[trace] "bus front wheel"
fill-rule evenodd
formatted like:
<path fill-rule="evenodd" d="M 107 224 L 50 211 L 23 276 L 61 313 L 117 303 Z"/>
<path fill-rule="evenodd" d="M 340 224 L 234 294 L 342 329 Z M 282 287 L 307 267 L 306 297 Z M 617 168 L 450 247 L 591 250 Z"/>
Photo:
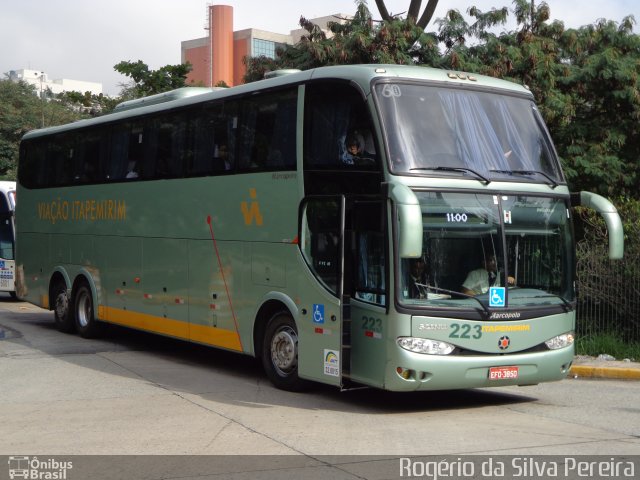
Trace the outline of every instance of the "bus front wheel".
<path fill-rule="evenodd" d="M 93 299 L 91 290 L 87 284 L 83 283 L 78 288 L 74 296 L 74 309 L 76 329 L 82 338 L 95 338 L 99 333 L 99 328 L 100 326 L 95 318 L 94 313 Z"/>
<path fill-rule="evenodd" d="M 292 317 L 288 312 L 279 312 L 272 316 L 267 325 L 263 341 L 262 356 L 262 361 L 265 372 L 273 384 L 278 388 L 289 391 L 301 391 L 307 384 L 298 377 L 298 336 L 296 327 Z"/>
<path fill-rule="evenodd" d="M 68 290 L 64 281 L 57 280 L 52 289 L 53 306 L 55 325 L 60 332 L 71 333 L 75 330 L 75 326 L 73 318 L 71 304 Z"/>

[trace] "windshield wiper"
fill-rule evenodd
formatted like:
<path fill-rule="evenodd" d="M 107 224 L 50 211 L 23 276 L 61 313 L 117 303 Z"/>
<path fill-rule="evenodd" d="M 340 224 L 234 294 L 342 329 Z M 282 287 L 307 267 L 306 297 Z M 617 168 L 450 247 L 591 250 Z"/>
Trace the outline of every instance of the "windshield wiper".
<path fill-rule="evenodd" d="M 524 175 L 528 176 L 532 175 L 537 174 L 541 175 L 548 179 L 552 188 L 555 189 L 559 184 L 550 176 L 544 172 L 536 170 L 490 170 L 491 172 L 509 174 Z"/>
<path fill-rule="evenodd" d="M 563 303 L 565 307 L 565 312 L 569 312 L 572 308 L 572 306 L 570 302 L 563 297 L 559 295 L 553 294 L 547 294 L 545 295 L 541 295 L 530 297 L 522 297 L 525 298 L 556 298 L 560 299 Z"/>
<path fill-rule="evenodd" d="M 485 304 L 479 299 L 474 296 L 459 292 L 441 288 L 433 286 L 426 284 L 418 283 L 414 283 L 418 286 L 426 289 L 428 295 L 428 290 L 433 290 L 436 292 L 440 292 L 452 295 L 462 296 L 463 297 L 472 299 L 477 301 L 481 306 L 486 315 L 490 316 L 491 313 Z"/>
<path fill-rule="evenodd" d="M 483 181 L 485 185 L 487 185 L 492 182 L 483 175 L 472 169 L 464 167 L 453 167 L 439 166 L 437 167 L 421 167 L 411 168 L 410 171 L 423 170 L 446 171 L 463 172 L 467 172 L 471 173 Z"/>

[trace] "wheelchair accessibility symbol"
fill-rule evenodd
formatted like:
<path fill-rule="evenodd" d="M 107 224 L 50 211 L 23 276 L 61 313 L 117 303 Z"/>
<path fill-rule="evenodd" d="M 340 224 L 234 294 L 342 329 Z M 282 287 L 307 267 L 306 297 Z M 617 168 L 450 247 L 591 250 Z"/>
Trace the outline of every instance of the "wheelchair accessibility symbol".
<path fill-rule="evenodd" d="M 313 304 L 313 323 L 316 324 L 324 324 L 324 305 L 322 304 Z"/>
<path fill-rule="evenodd" d="M 490 287 L 489 294 L 489 307 L 505 307 L 505 287 Z"/>

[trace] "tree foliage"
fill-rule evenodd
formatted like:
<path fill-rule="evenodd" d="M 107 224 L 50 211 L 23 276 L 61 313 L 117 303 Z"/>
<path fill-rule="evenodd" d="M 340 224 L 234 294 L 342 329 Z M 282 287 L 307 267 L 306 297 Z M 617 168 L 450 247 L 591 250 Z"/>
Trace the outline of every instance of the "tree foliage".
<path fill-rule="evenodd" d="M 88 91 L 84 93 L 76 91 L 65 91 L 55 96 L 56 100 L 69 108 L 73 110 L 88 112 L 92 116 L 111 112 L 114 108 L 121 100 L 116 97 L 110 97 L 102 94 L 96 95 Z"/>
<path fill-rule="evenodd" d="M 81 114 L 70 109 L 58 101 L 42 99 L 36 94 L 35 87 L 22 81 L 16 82 L 3 78 L 0 82 L 0 178 L 12 180 L 16 179 L 16 170 L 20 140 L 24 134 L 33 129 L 57 125 L 74 121 L 80 118 Z"/>
<path fill-rule="evenodd" d="M 186 78 L 188 74 L 192 69 L 191 64 L 166 65 L 156 70 L 152 70 L 143 61 L 139 60 L 137 62 L 127 61 L 122 61 L 115 65 L 114 69 L 118 72 L 130 78 L 133 82 L 133 84 L 126 86 L 121 93 L 122 100 L 133 98 L 138 98 L 168 91 L 186 86 Z"/>
<path fill-rule="evenodd" d="M 330 35 L 325 34 L 319 27 L 302 16 L 299 25 L 307 32 L 296 45 L 277 49 L 277 59 L 264 57 L 246 58 L 247 71 L 244 82 L 256 81 L 263 78 L 265 72 L 286 68 L 296 68 L 304 70 L 321 66 L 370 63 L 395 64 L 414 64 L 417 59 L 421 62 L 434 59 L 439 55 L 437 38 L 432 34 L 427 34 L 412 21 L 391 16 L 389 21 L 375 22 L 364 0 L 359 0 L 357 4 L 357 9 L 352 19 L 338 19 L 328 24 Z"/>
<path fill-rule="evenodd" d="M 428 25 L 432 18 L 438 3 L 438 0 L 428 0 L 422 15 L 420 12 L 422 4 L 422 0 L 410 0 L 410 2 L 406 18 L 407 22 L 414 24 L 423 29 Z M 399 15 L 393 15 L 389 13 L 384 0 L 375 0 L 376 5 L 381 16 L 384 21 L 391 22 L 396 19 Z"/>

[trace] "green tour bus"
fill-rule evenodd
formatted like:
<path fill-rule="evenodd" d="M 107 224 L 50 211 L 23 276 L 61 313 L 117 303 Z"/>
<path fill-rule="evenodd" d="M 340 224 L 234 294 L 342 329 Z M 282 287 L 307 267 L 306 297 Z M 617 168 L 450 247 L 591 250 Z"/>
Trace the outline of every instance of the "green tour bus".
<path fill-rule="evenodd" d="M 12 298 L 16 298 L 15 287 L 15 227 L 14 216 L 16 201 L 16 183 L 11 181 L 0 181 L 0 292 L 4 292 L 9 293 Z"/>
<path fill-rule="evenodd" d="M 363 385 L 398 391 L 536 384 L 565 378 L 574 358 L 575 300 L 575 257 L 571 207 L 581 204 L 601 212 L 609 229 L 609 257 L 622 258 L 623 230 L 616 210 L 606 199 L 587 192 L 570 194 L 552 143 L 531 93 L 520 85 L 478 75 L 413 66 L 357 65 L 279 72 L 262 81 L 226 89 L 182 89 L 122 104 L 109 115 L 27 133 L 22 140 L 18 175 L 17 246 L 18 296 L 53 312 L 58 329 L 93 338 L 107 322 L 259 357 L 270 380 L 279 388 L 296 391 L 312 380 L 345 388 Z"/>

